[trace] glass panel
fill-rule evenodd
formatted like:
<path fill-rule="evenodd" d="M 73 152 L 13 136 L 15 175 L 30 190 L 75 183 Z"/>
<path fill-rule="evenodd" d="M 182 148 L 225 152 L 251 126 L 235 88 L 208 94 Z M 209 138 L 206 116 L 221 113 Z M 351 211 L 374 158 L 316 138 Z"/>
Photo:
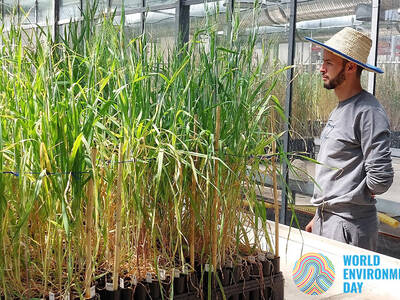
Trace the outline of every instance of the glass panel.
<path fill-rule="evenodd" d="M 146 0 L 145 5 L 147 7 L 149 7 L 159 5 L 171 4 L 176 2 L 176 0 Z"/>
<path fill-rule="evenodd" d="M 20 11 L 21 23 L 24 24 L 32 24 L 36 23 L 35 16 L 36 15 L 35 8 L 36 10 L 35 4 L 35 0 L 20 0 Z"/>
<path fill-rule="evenodd" d="M 61 0 L 60 3 L 60 20 L 67 19 L 69 19 L 81 16 L 80 0 Z"/>
<path fill-rule="evenodd" d="M 3 21 L 5 25 L 5 26 L 9 26 L 12 21 L 13 23 L 16 19 L 16 5 L 15 1 L 11 0 L 4 0 L 3 5 L 4 20 Z"/>
<path fill-rule="evenodd" d="M 131 39 L 136 37 L 140 35 L 141 34 L 142 26 L 142 21 L 140 12 L 135 14 L 129 14 L 125 16 L 125 31 L 127 38 Z"/>
<path fill-rule="evenodd" d="M 228 21 L 226 11 L 225 1 L 220 1 L 216 2 L 192 5 L 190 7 L 190 24 L 189 35 L 191 39 L 197 31 L 208 29 L 213 24 L 217 24 L 217 28 L 216 32 L 220 39 L 226 40 L 228 37 L 229 28 L 228 27 Z"/>
<path fill-rule="evenodd" d="M 31 49 L 36 47 L 36 43 L 34 31 L 35 29 L 30 28 L 30 29 L 25 28 L 21 33 L 21 36 L 22 44 L 26 47 Z"/>
<path fill-rule="evenodd" d="M 387 0 L 382 2 L 381 8 L 382 12 L 379 25 L 379 32 L 377 65 L 384 71 L 384 74 L 376 74 L 376 96 L 385 109 L 390 121 L 391 129 L 391 139 L 392 161 L 394 172 L 394 176 L 393 183 L 389 190 L 383 194 L 379 195 L 379 199 L 383 199 L 398 202 L 400 190 L 400 86 L 399 82 L 400 74 L 400 0 Z M 380 230 L 388 232 L 391 234 L 399 235 L 397 231 L 392 231 L 388 226 L 382 227 L 381 225 Z M 392 248 L 391 253 L 399 253 L 400 249 L 399 244 L 391 244 Z M 399 218 L 396 214 L 395 218 L 398 220 Z M 389 214 L 392 212 L 386 212 Z"/>
<path fill-rule="evenodd" d="M 142 6 L 142 0 L 113 0 L 112 3 L 113 10 L 116 6 L 117 10 L 117 11 L 121 11 L 123 3 L 124 5 L 125 10 L 126 10 L 143 7 Z"/>
<path fill-rule="evenodd" d="M 38 23 L 45 24 L 53 24 L 54 14 L 53 0 L 38 0 Z"/>
<path fill-rule="evenodd" d="M 106 11 L 108 8 L 108 0 L 84 0 L 83 2 L 84 8 L 83 6 L 84 11 L 89 8 L 84 4 L 89 4 L 91 9 L 93 9 L 95 3 L 97 3 L 97 7 L 96 11 L 97 15 L 98 13 Z"/>
<path fill-rule="evenodd" d="M 400 73 L 400 4 L 399 0 L 390 0 L 384 2 L 383 9 L 383 18 L 380 19 L 378 49 L 378 65 L 384 72 L 384 74 L 377 74 L 376 79 L 376 95 L 384 107 L 390 119 L 393 138 L 392 147 L 400 148 L 400 87 L 399 83 Z"/>
<path fill-rule="evenodd" d="M 168 9 L 154 12 L 147 12 L 145 20 L 145 32 L 150 42 L 158 44 L 158 50 L 165 51 L 171 49 L 174 45 L 176 37 L 175 13 L 175 9 Z"/>
<path fill-rule="evenodd" d="M 205 21 L 206 23 L 205 14 L 205 4 L 196 4 L 190 6 L 190 18 L 189 39 L 192 39 L 195 33 L 205 28 Z"/>
<path fill-rule="evenodd" d="M 247 47 L 249 41 L 249 37 L 252 36 L 255 42 L 253 54 L 253 63 L 260 66 L 266 55 L 269 63 L 264 64 L 264 74 L 270 74 L 286 66 L 288 62 L 289 19 L 290 11 L 288 1 L 280 1 L 283 3 L 268 1 L 263 4 L 257 4 L 256 8 L 253 3 L 242 1 L 236 7 L 235 14 L 239 14 L 239 20 L 233 22 L 234 24 L 239 22 L 240 26 L 238 33 L 238 39 L 242 48 Z M 287 85 L 286 72 L 283 72 L 273 77 L 277 80 L 273 93 L 278 99 L 284 106 Z M 283 122 L 281 122 L 279 130 L 283 130 Z"/>

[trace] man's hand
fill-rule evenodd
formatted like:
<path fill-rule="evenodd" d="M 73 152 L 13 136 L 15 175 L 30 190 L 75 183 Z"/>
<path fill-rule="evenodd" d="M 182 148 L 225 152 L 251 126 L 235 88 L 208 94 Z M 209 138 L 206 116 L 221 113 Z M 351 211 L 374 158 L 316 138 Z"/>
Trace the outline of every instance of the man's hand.
<path fill-rule="evenodd" d="M 306 225 L 305 230 L 308 232 L 312 232 L 313 224 L 314 226 L 314 221 L 315 217 Z"/>

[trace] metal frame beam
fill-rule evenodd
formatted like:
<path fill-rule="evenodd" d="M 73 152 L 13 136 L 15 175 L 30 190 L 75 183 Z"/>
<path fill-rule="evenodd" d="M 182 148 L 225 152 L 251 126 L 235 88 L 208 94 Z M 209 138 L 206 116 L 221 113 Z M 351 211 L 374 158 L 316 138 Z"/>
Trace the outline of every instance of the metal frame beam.
<path fill-rule="evenodd" d="M 58 21 L 59 23 L 60 9 L 60 0 L 53 0 L 53 25 L 53 41 L 56 41 L 58 38 L 59 30 L 58 25 L 59 27 Z"/>
<path fill-rule="evenodd" d="M 233 15 L 235 7 L 235 1 L 233 0 L 227 0 L 226 4 L 227 8 L 227 12 L 226 10 L 228 20 L 227 29 L 227 38 L 229 39 L 229 43 L 231 43 L 232 39 L 232 27 Z"/>
<path fill-rule="evenodd" d="M 185 5 L 183 4 L 183 0 L 179 0 L 177 1 L 176 12 L 176 27 L 177 39 L 176 43 L 178 47 L 178 49 L 181 49 L 189 40 L 190 15 L 190 6 Z"/>
<path fill-rule="evenodd" d="M 38 0 L 35 0 L 35 7 L 34 11 L 35 23 L 36 24 L 38 23 L 39 13 L 39 9 Z"/>
<path fill-rule="evenodd" d="M 371 29 L 371 33 L 372 45 L 370 54 L 368 59 L 368 63 L 374 66 L 376 66 L 377 62 L 377 51 L 379 32 L 379 20 L 381 1 L 379 0 L 372 0 L 372 12 Z M 376 85 L 376 73 L 374 72 L 368 72 L 368 91 L 373 94 L 375 95 Z"/>
<path fill-rule="evenodd" d="M 141 33 L 142 35 L 145 31 L 145 21 L 146 17 L 145 12 L 146 0 L 142 0 L 142 8 L 140 8 L 141 18 Z"/>
<path fill-rule="evenodd" d="M 17 0 L 17 5 L 16 9 L 18 24 L 20 24 L 21 20 L 21 11 L 20 2 L 21 1 Z"/>
<path fill-rule="evenodd" d="M 182 0 L 183 4 L 184 5 L 188 6 L 198 4 L 203 4 L 204 2 L 204 0 Z M 212 0 L 210 1 L 206 1 L 209 2 L 217 2 L 217 0 Z"/>
<path fill-rule="evenodd" d="M 283 151 L 287 154 L 289 151 L 290 136 L 291 124 L 292 104 L 293 86 L 293 68 L 289 68 L 287 72 L 287 84 L 285 104 L 285 118 L 286 116 L 285 129 L 283 139 Z M 288 65 L 294 65 L 295 49 L 296 18 L 297 10 L 297 0 L 291 0 L 290 8 L 289 33 L 288 60 Z M 287 210 L 288 194 L 289 178 L 288 165 L 286 160 L 283 160 L 282 165 L 283 184 L 282 193 L 281 205 L 280 218 L 280 223 L 287 224 Z"/>
<path fill-rule="evenodd" d="M 1 2 L 1 19 L 3 23 L 4 21 L 4 0 L 1 0 L 0 4 Z"/>

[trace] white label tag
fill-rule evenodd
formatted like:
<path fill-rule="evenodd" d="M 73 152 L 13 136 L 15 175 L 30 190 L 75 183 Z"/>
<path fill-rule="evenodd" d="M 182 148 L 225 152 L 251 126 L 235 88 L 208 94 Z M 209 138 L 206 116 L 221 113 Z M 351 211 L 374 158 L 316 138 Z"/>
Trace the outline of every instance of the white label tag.
<path fill-rule="evenodd" d="M 124 279 L 122 278 L 120 278 L 120 287 L 123 288 L 124 288 Z"/>
<path fill-rule="evenodd" d="M 232 261 L 228 261 L 226 264 L 226 267 L 231 268 L 233 268 L 233 262 Z"/>
<path fill-rule="evenodd" d="M 95 286 L 91 286 L 93 287 L 90 287 L 90 298 L 91 298 L 95 297 L 96 293 Z"/>
<path fill-rule="evenodd" d="M 255 257 L 253 256 L 249 256 L 248 259 L 250 263 L 255 263 Z"/>
<path fill-rule="evenodd" d="M 159 279 L 162 281 L 166 280 L 166 271 L 163 269 L 159 269 Z"/>
<path fill-rule="evenodd" d="M 184 265 L 182 269 L 182 273 L 185 275 L 188 275 L 189 270 L 187 265 Z"/>
<path fill-rule="evenodd" d="M 180 273 L 179 270 L 175 269 L 174 270 L 173 275 L 174 273 L 174 278 L 179 278 L 180 277 Z"/>
<path fill-rule="evenodd" d="M 107 291 L 113 291 L 113 283 L 111 282 L 107 282 L 105 288 Z"/>
<path fill-rule="evenodd" d="M 205 268 L 204 266 L 206 272 L 209 272 L 210 270 L 209 264 L 205 264 Z"/>
<path fill-rule="evenodd" d="M 265 254 L 263 253 L 259 253 L 258 256 L 258 260 L 263 261 L 265 261 L 266 257 L 265 259 Z"/>
<path fill-rule="evenodd" d="M 135 275 L 133 275 L 132 279 L 132 283 L 133 285 L 137 285 L 137 279 Z"/>
<path fill-rule="evenodd" d="M 51 292 L 49 292 L 49 300 L 55 300 L 55 294 Z"/>
<path fill-rule="evenodd" d="M 152 277 L 151 273 L 147 273 L 146 276 L 146 282 L 151 283 L 152 281 Z"/>

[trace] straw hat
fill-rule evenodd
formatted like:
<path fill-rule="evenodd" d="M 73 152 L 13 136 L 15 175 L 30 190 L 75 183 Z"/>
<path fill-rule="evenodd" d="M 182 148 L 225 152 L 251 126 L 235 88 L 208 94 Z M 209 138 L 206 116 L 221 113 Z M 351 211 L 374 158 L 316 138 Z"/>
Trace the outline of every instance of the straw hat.
<path fill-rule="evenodd" d="M 324 43 L 320 42 L 308 37 L 306 39 L 341 57 L 345 59 L 353 62 L 367 70 L 372 72 L 379 73 L 384 73 L 380 68 L 367 64 L 367 60 L 372 44 L 371 39 L 366 35 L 350 27 L 346 27 L 337 33 Z"/>

